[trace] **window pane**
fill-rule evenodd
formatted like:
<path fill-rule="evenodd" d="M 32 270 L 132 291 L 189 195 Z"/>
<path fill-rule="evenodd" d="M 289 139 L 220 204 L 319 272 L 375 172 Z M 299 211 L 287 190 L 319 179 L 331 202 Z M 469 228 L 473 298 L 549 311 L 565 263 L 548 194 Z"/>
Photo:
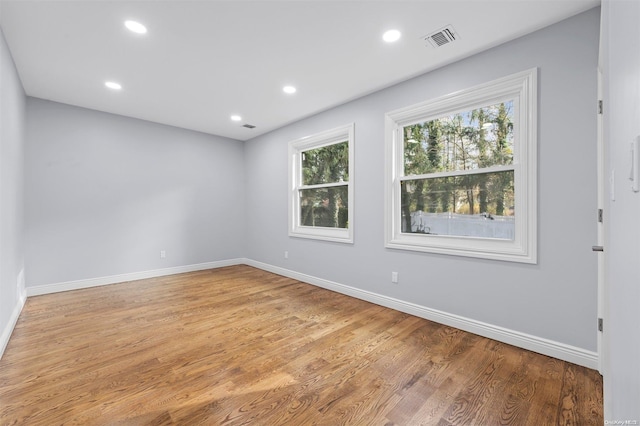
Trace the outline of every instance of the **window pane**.
<path fill-rule="evenodd" d="M 305 189 L 300 191 L 300 217 L 302 226 L 309 226 L 339 228 L 348 228 L 348 187 L 346 185 L 336 187 L 312 189 Z"/>
<path fill-rule="evenodd" d="M 515 228 L 514 193 L 514 171 L 503 171 L 505 172 L 483 173 L 470 175 L 403 181 L 401 185 L 402 222 L 401 227 L 403 233 L 427 233 L 431 234 L 493 238 L 513 240 Z"/>
<path fill-rule="evenodd" d="M 408 126 L 403 127 L 404 143 L 404 176 L 424 174 L 446 171 L 471 170 L 498 165 L 508 165 L 513 163 L 513 101 L 509 101 Z"/>
<path fill-rule="evenodd" d="M 345 182 L 349 180 L 348 170 L 349 170 L 348 164 L 349 156 L 348 141 L 302 152 L 302 185 L 311 185 L 328 183 Z"/>

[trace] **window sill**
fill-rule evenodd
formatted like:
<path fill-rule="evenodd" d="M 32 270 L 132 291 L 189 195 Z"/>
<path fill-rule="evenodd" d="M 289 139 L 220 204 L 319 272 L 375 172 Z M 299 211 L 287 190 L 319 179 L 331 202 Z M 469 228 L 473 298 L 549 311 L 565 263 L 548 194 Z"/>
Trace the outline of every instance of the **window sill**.
<path fill-rule="evenodd" d="M 351 244 L 354 242 L 352 232 L 348 229 L 321 228 L 319 227 L 297 227 L 296 229 L 289 232 L 289 237 L 303 238 L 328 241 Z"/>
<path fill-rule="evenodd" d="M 391 249 L 405 250 L 439 254 L 505 261 L 533 264 L 537 263 L 536 254 L 531 247 L 526 247 L 516 241 L 508 240 L 451 236 L 434 236 L 419 234 L 402 234 L 401 236 L 387 241 L 385 247 Z"/>

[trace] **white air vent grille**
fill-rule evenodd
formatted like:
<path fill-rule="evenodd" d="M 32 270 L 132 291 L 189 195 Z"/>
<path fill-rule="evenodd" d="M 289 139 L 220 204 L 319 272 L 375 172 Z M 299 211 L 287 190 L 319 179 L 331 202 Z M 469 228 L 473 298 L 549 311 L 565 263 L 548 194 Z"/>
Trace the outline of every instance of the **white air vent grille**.
<path fill-rule="evenodd" d="M 424 40 L 429 42 L 433 47 L 437 48 L 450 43 L 456 41 L 459 37 L 457 33 L 451 25 L 449 25 L 439 30 L 424 37 Z"/>

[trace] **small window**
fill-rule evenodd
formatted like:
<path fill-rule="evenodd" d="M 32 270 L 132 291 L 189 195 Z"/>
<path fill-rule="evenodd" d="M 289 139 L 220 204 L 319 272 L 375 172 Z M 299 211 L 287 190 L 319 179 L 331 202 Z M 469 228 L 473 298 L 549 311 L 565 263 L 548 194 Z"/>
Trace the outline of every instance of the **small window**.
<path fill-rule="evenodd" d="M 387 142 L 386 247 L 531 263 L 536 263 L 536 73 L 536 69 L 387 114 L 386 121 Z"/>
<path fill-rule="evenodd" d="M 294 141 L 289 144 L 290 191 L 289 196 L 289 235 L 293 236 L 351 243 L 353 239 L 353 160 L 354 145 L 353 141 L 354 125 L 345 126 Z"/>

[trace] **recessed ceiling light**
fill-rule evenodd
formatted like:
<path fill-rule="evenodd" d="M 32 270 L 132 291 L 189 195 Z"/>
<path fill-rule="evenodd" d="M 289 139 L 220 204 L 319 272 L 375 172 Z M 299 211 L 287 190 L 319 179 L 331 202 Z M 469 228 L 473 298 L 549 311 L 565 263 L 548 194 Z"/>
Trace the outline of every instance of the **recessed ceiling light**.
<path fill-rule="evenodd" d="M 285 86 L 284 88 L 283 86 L 283 91 L 288 94 L 292 94 L 296 92 L 298 90 L 295 87 L 291 86 Z"/>
<path fill-rule="evenodd" d="M 128 20 L 129 21 L 125 21 L 125 24 L 126 28 L 135 33 L 140 34 L 144 34 L 147 32 L 147 28 L 142 24 L 136 21 Z"/>
<path fill-rule="evenodd" d="M 116 90 L 121 90 L 122 88 L 122 86 L 118 83 L 111 81 L 107 81 L 106 83 L 105 81 L 105 86 L 111 89 Z"/>
<path fill-rule="evenodd" d="M 241 116 L 237 115 L 233 115 L 230 117 L 232 121 L 240 121 L 242 120 Z"/>
<path fill-rule="evenodd" d="M 400 31 L 393 29 L 394 30 L 389 30 L 384 33 L 382 37 L 384 41 L 389 43 L 394 42 L 400 39 L 401 35 Z"/>

